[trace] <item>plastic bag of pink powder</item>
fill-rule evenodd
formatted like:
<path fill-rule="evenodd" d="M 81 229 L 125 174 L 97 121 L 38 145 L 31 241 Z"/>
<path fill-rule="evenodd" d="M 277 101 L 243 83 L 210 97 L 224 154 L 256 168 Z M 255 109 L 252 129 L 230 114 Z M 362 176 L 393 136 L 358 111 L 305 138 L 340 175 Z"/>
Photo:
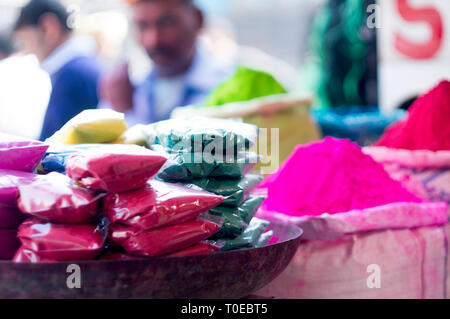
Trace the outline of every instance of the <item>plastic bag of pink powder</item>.
<path fill-rule="evenodd" d="M 22 246 L 17 250 L 12 260 L 13 262 L 20 263 L 35 263 L 52 262 L 56 262 L 55 260 L 51 260 L 42 258 L 42 257 L 35 252 Z"/>
<path fill-rule="evenodd" d="M 41 142 L 8 134 L 0 133 L 0 169 L 18 170 L 20 171 L 33 172 L 45 154 L 49 146 Z"/>
<path fill-rule="evenodd" d="M 17 207 L 17 200 L 19 193 L 18 188 L 22 185 L 26 185 L 31 183 L 40 176 L 34 174 L 25 172 L 0 169 L 0 206 L 13 207 Z"/>
<path fill-rule="evenodd" d="M 99 199 L 104 195 L 96 195 L 85 189 L 74 185 L 70 178 L 64 175 L 57 173 L 51 173 L 33 181 L 27 185 L 19 186 L 19 192 L 18 207 L 25 214 L 33 216 L 49 222 L 69 224 L 81 224 L 90 223 L 94 221 L 98 214 Z"/>
<path fill-rule="evenodd" d="M 189 248 L 167 255 L 167 257 L 181 257 L 197 255 L 209 254 L 214 253 L 220 251 L 220 247 L 211 243 L 206 242 L 202 242 Z"/>
<path fill-rule="evenodd" d="M 16 230 L 4 229 L 0 229 L 0 260 L 11 260 L 16 252 L 20 245 L 20 242 L 17 237 L 17 232 Z"/>
<path fill-rule="evenodd" d="M 104 223 L 97 226 L 93 225 L 57 224 L 47 223 L 36 218 L 27 219 L 19 228 L 18 235 L 24 249 L 30 250 L 38 255 L 42 260 L 61 261 L 72 261 L 91 260 L 96 258 L 102 250 L 105 244 L 106 231 Z"/>
<path fill-rule="evenodd" d="M 130 254 L 149 257 L 160 256 L 165 255 L 188 248 L 208 238 L 220 230 L 220 225 L 214 222 L 202 219 L 198 219 L 192 221 L 172 226 L 165 227 L 144 231 L 135 228 L 119 225 L 111 225 L 109 238 L 112 242 L 121 246 Z"/>
<path fill-rule="evenodd" d="M 17 229 L 18 226 L 24 221 L 26 217 L 21 211 L 14 207 L 5 207 L 0 205 L 0 229 Z"/>
<path fill-rule="evenodd" d="M 89 188 L 114 192 L 123 192 L 143 187 L 150 178 L 155 175 L 167 160 L 164 156 L 160 155 L 155 152 L 139 146 L 131 145 L 112 145 L 109 147 L 102 148 L 98 150 L 90 150 L 84 151 L 70 157 L 67 164 L 66 171 L 69 177 L 75 180 L 84 186 Z"/>
<path fill-rule="evenodd" d="M 202 190 L 196 190 L 180 185 L 154 180 L 150 180 L 145 187 L 134 191 L 108 195 L 104 200 L 103 211 L 111 222 L 125 225 L 144 230 L 181 223 L 194 219 L 222 202 L 225 198 Z"/>
<path fill-rule="evenodd" d="M 108 253 L 110 254 L 106 254 L 99 257 L 99 260 L 103 260 L 118 261 L 127 260 L 144 259 L 144 257 L 139 256 L 135 256 L 123 253 Z"/>

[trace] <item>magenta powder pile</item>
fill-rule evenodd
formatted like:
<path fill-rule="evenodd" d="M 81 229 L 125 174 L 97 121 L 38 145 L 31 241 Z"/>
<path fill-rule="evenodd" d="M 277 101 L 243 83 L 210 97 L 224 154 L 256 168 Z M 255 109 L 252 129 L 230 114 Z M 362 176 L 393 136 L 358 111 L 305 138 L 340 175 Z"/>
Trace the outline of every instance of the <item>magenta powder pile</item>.
<path fill-rule="evenodd" d="M 416 100 L 409 110 L 408 115 L 405 119 L 394 124 L 388 128 L 383 136 L 374 146 L 383 146 L 391 148 L 414 150 L 428 150 L 433 151 L 450 150 L 450 81 L 442 81 L 439 85 Z"/>
<path fill-rule="evenodd" d="M 263 206 L 264 210 L 280 212 L 290 216 L 319 215 L 324 213 L 335 214 L 357 209 L 371 208 L 397 202 L 421 202 L 423 201 L 403 188 L 400 183 L 390 178 L 384 168 L 369 156 L 364 154 L 359 146 L 347 140 L 341 140 L 333 138 L 327 138 L 320 142 L 298 147 L 279 170 L 265 181 L 261 187 L 268 188 L 268 197 Z"/>

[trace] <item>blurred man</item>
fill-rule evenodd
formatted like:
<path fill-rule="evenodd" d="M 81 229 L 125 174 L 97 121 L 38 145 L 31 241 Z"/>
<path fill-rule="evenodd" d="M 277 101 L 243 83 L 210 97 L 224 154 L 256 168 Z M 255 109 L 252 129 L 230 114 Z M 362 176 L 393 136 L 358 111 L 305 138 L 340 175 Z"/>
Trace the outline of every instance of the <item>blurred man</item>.
<path fill-rule="evenodd" d="M 167 119 L 174 108 L 178 106 L 201 103 L 211 91 L 232 71 L 230 66 L 221 63 L 202 45 L 197 40 L 204 23 L 204 18 L 202 13 L 195 5 L 192 0 L 125 0 L 130 4 L 132 21 L 137 41 L 145 50 L 153 63 L 153 68 L 143 83 L 134 88 L 129 79 L 127 67 L 122 67 L 105 80 L 102 87 L 103 97 L 118 111 L 125 112 L 128 124 L 149 123 Z"/>
<path fill-rule="evenodd" d="M 14 52 L 14 48 L 10 40 L 7 36 L 3 35 L 0 35 L 0 60 L 2 60 L 8 57 Z"/>
<path fill-rule="evenodd" d="M 53 87 L 45 117 L 41 135 L 41 140 L 48 138 L 65 124 L 71 118 L 87 108 L 96 108 L 98 104 L 97 86 L 100 73 L 100 68 L 92 45 L 84 39 L 74 37 L 69 21 L 70 16 L 65 7 L 56 0 L 32 0 L 22 8 L 15 26 L 15 35 L 24 52 L 35 54 L 41 63 L 41 67 L 50 74 Z"/>

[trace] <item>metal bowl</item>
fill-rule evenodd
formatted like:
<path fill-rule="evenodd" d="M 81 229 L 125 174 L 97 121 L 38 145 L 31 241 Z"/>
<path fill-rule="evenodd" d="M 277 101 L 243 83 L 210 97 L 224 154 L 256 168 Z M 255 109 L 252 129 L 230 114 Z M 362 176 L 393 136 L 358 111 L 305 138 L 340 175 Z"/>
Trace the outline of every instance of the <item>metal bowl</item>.
<path fill-rule="evenodd" d="M 65 262 L 33 264 L 25 263 L 0 262 L 0 298 L 156 298 L 160 299 L 181 298 L 216 298 L 243 298 L 265 286 L 278 276 L 283 271 L 294 256 L 300 243 L 302 230 L 296 226 L 274 223 L 270 227 L 277 239 L 276 243 L 262 248 L 241 250 L 205 255 L 171 258 L 166 257 L 145 259 L 116 261 L 94 261 L 70 263 Z M 81 275 L 81 288 L 68 288 L 67 281 L 71 282 L 72 272 L 68 272 L 68 267 L 71 263 L 79 266 Z"/>

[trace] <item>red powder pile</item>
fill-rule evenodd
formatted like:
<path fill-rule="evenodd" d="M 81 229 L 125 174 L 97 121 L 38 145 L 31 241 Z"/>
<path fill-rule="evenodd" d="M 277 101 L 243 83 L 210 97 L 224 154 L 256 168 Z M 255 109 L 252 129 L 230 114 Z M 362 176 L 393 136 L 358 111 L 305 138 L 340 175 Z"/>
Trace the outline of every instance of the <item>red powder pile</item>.
<path fill-rule="evenodd" d="M 320 142 L 298 147 L 274 176 L 269 177 L 262 186 L 268 188 L 268 197 L 264 204 L 264 209 L 283 213 L 291 216 L 318 215 L 325 213 L 333 214 L 358 209 L 370 208 L 396 202 L 419 202 L 423 201 L 403 188 L 400 183 L 390 178 L 384 168 L 369 156 L 364 154 L 359 146 L 347 140 L 341 140 L 333 138 L 327 138 Z"/>
<path fill-rule="evenodd" d="M 407 118 L 394 124 L 388 128 L 383 136 L 375 145 L 378 146 L 385 146 L 391 148 L 395 148 L 413 150 L 429 150 L 433 151 L 446 150 L 450 150 L 450 81 L 442 81 L 439 85 L 426 94 L 420 97 L 413 105 L 409 111 Z"/>

